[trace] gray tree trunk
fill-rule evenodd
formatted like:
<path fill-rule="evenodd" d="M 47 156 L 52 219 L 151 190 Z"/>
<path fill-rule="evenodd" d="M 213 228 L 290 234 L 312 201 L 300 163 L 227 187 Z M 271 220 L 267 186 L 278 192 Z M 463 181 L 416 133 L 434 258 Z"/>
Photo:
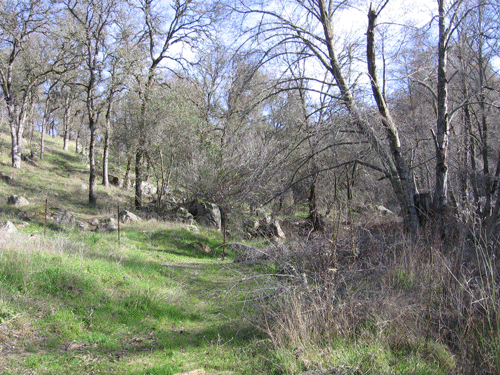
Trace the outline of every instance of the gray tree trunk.
<path fill-rule="evenodd" d="M 368 14 L 369 22 L 367 33 L 367 57 L 368 67 L 373 95 L 376 101 L 379 112 L 382 117 L 382 123 L 386 132 L 389 141 L 389 145 L 397 172 L 397 180 L 392 183 L 397 185 L 397 189 L 400 193 L 399 199 L 405 216 L 405 221 L 412 233 L 417 233 L 419 226 L 419 222 L 416 208 L 414 202 L 414 193 L 410 176 L 410 172 L 402 152 L 400 139 L 398 130 L 393 121 L 384 97 L 381 91 L 377 76 L 375 48 L 375 33 L 377 14 L 374 8 L 371 6 Z"/>
<path fill-rule="evenodd" d="M 445 0 L 438 0 L 439 14 L 439 35 L 438 58 L 437 107 L 438 112 L 437 117 L 437 134 L 433 133 L 435 142 L 436 154 L 436 175 L 434 199 L 434 205 L 437 211 L 442 213 L 447 209 L 448 203 L 448 155 L 449 133 L 448 96 L 447 67 L 447 55 L 448 31 L 445 24 L 445 12 L 444 8 Z"/>

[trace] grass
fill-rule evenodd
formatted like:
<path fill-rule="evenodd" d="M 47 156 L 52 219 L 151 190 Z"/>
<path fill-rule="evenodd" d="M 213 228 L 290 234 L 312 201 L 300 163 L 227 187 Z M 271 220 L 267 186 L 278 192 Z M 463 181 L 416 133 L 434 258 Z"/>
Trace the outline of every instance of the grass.
<path fill-rule="evenodd" d="M 144 373 L 185 369 L 196 365 L 204 368 L 230 369 L 235 366 L 235 352 L 260 335 L 238 321 L 238 312 L 233 301 L 221 298 L 224 290 L 235 282 L 243 270 L 235 270 L 231 263 L 215 259 L 210 255 L 193 253 L 200 250 L 188 245 L 191 240 L 216 246 L 218 234 L 208 231 L 206 236 L 192 234 L 178 227 L 166 231 L 166 236 L 160 236 L 162 223 L 157 223 L 157 230 L 146 234 L 139 228 L 125 230 L 123 244 L 119 247 L 113 234 L 77 233 L 53 234 L 53 238 L 29 237 L 18 235 L 2 245 L 0 252 L 0 290 L 2 319 L 12 327 L 30 325 L 32 333 L 17 340 L 15 347 L 27 349 L 29 360 L 17 352 L 7 352 L 0 361 L 2 373 L 16 373 L 22 366 L 40 373 L 54 373 L 62 367 L 66 372 L 80 373 L 84 362 L 91 368 L 106 373 L 117 371 Z M 206 356 L 223 347 L 216 360 Z M 151 249 L 143 249 L 146 236 L 150 236 Z M 78 356 L 79 361 L 67 361 L 71 356 Z M 146 223 L 145 227 L 151 230 L 152 223 Z"/>
<path fill-rule="evenodd" d="M 433 264 L 420 255 L 429 253 L 397 238 L 390 244 L 371 227 L 359 232 L 370 234 L 359 247 L 359 256 L 353 258 L 351 232 L 334 231 L 329 241 L 299 240 L 265 248 L 278 253 L 257 264 L 232 263 L 236 254 L 227 248 L 225 261 L 221 257 L 222 236 L 219 232 L 202 227 L 200 233 L 192 232 L 183 224 L 149 220 L 122 225 L 120 243 L 116 232 L 106 233 L 83 231 L 49 222 L 44 236 L 45 198 L 49 203 L 49 214 L 61 208 L 69 210 L 80 220 L 103 219 L 116 215 L 116 207 L 132 208 L 133 191 L 97 186 L 98 203 L 96 207 L 87 206 L 87 173 L 78 154 L 63 151 L 60 140 L 47 137 L 46 160 L 24 163 L 21 171 L 10 168 L 5 146 L 0 151 L 0 171 L 14 178 L 9 182 L 0 180 L 0 224 L 10 219 L 18 228 L 18 232 L 0 241 L 0 374 L 174 374 L 201 368 L 208 374 L 300 374 L 320 369 L 338 374 L 451 374 L 460 372 L 460 350 L 453 350 L 444 337 L 426 327 L 450 328 L 450 334 L 477 349 L 477 364 L 486 368 L 483 351 L 491 354 L 490 363 L 498 362 L 499 344 L 495 266 L 485 253 L 480 254 L 488 266 L 483 291 L 492 290 L 492 299 L 485 295 L 483 310 L 489 314 L 483 325 L 472 312 L 474 304 L 466 305 L 467 297 L 475 293 L 466 274 L 456 277 L 460 288 L 452 289 L 445 256 L 436 251 Z M 291 264 L 310 282 L 305 286 L 289 275 L 275 276 Z M 16 208 L 5 204 L 11 194 L 23 195 L 31 202 L 28 207 Z M 471 319 L 452 325 L 459 303 L 471 311 Z M 21 210 L 30 221 L 20 216 Z M 253 245 L 266 246 L 262 241 Z"/>

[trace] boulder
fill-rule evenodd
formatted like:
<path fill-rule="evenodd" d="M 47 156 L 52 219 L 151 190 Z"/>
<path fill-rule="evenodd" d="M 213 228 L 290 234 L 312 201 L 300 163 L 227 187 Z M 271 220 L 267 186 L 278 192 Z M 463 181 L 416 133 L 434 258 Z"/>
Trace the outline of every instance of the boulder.
<path fill-rule="evenodd" d="M 8 220 L 5 224 L 0 227 L 0 233 L 5 234 L 11 234 L 17 232 L 17 229 L 13 223 L 9 221 Z"/>
<path fill-rule="evenodd" d="M 118 224 L 116 219 L 111 217 L 100 222 L 97 229 L 97 232 L 113 232 L 118 230 Z"/>
<path fill-rule="evenodd" d="M 153 184 L 143 181 L 142 183 L 141 181 L 141 186 L 142 192 L 144 196 L 153 196 L 157 193 L 157 189 Z"/>
<path fill-rule="evenodd" d="M 8 197 L 7 203 L 15 206 L 16 207 L 23 207 L 29 205 L 29 201 L 25 198 L 22 196 L 14 195 L 12 195 Z"/>
<path fill-rule="evenodd" d="M 131 222 L 137 222 L 141 220 L 140 218 L 130 211 L 124 210 L 119 213 L 120 222 L 121 221 L 122 223 Z"/>
<path fill-rule="evenodd" d="M 109 175 L 108 178 L 110 184 L 115 186 L 122 187 L 123 185 L 123 180 L 122 180 L 118 177 L 117 176 Z"/>
<path fill-rule="evenodd" d="M 75 219 L 74 215 L 70 212 L 64 209 L 59 209 L 58 211 L 52 214 L 52 217 L 55 222 L 61 225 L 71 225 L 75 223 Z"/>
<path fill-rule="evenodd" d="M 29 222 L 32 221 L 30 217 L 24 212 L 23 211 L 19 211 L 18 214 L 19 219 L 25 221 Z"/>
<path fill-rule="evenodd" d="M 0 172 L 0 180 L 5 181 L 3 182 L 9 183 L 13 181 L 13 178 L 11 176 L 3 174 L 4 173 Z"/>
<path fill-rule="evenodd" d="M 286 237 L 281 227 L 280 222 L 278 219 L 273 219 L 270 224 L 260 226 L 258 232 L 262 235 L 266 237 L 270 237 L 276 240 L 281 241 L 279 240 L 284 240 Z"/>
<path fill-rule="evenodd" d="M 260 226 L 261 226 L 260 222 L 258 218 L 248 218 L 245 224 L 245 229 L 252 235 L 258 234 L 257 233 L 258 231 Z"/>
<path fill-rule="evenodd" d="M 87 231 L 91 229 L 90 224 L 84 221 L 78 220 L 75 222 L 77 226 L 80 230 Z"/>
<path fill-rule="evenodd" d="M 377 205 L 375 208 L 378 213 L 383 216 L 391 215 L 395 214 L 392 211 L 385 207 L 381 205 Z"/>
<path fill-rule="evenodd" d="M 194 218 L 194 217 L 187 209 L 183 207 L 179 207 L 175 213 L 175 218 L 180 221 L 186 223 L 191 224 L 189 225 L 193 224 Z"/>
<path fill-rule="evenodd" d="M 192 202 L 189 212 L 193 215 L 198 223 L 205 226 L 210 227 L 216 228 L 217 230 L 221 230 L 221 212 L 219 208 L 216 204 L 204 202 L 199 200 L 195 200 L 197 201 Z"/>

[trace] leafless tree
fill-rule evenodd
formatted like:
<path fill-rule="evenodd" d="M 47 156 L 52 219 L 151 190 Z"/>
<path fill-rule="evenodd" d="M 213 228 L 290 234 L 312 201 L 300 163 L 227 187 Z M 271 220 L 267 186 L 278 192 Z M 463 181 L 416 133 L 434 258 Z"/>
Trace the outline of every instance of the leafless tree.
<path fill-rule="evenodd" d="M 60 49 L 58 43 L 65 43 L 57 33 L 58 25 L 53 5 L 50 1 L 42 0 L 8 0 L 1 3 L 0 16 L 0 85 L 7 108 L 11 140 L 12 164 L 13 168 L 21 168 L 22 138 L 29 112 L 34 99 L 33 96 L 35 88 L 42 83 L 48 76 L 61 72 L 66 69 L 66 63 L 72 59 L 68 57 L 66 49 Z M 56 36 L 59 41 L 55 42 Z"/>

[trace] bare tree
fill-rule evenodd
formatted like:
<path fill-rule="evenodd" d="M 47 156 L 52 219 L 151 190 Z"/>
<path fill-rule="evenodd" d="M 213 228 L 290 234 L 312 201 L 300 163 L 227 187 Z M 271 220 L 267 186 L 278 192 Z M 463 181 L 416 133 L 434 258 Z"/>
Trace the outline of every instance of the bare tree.
<path fill-rule="evenodd" d="M 293 54 L 298 59 L 312 59 L 334 80 L 337 93 L 330 94 L 340 99 L 349 114 L 352 126 L 364 135 L 378 154 L 402 209 L 407 227 L 413 232 L 418 231 L 418 219 L 416 213 L 408 170 L 403 155 L 396 127 L 390 117 L 383 97 L 378 94 L 380 90 L 376 75 L 373 46 L 368 48 L 368 58 L 373 92 L 378 103 L 383 128 L 388 136 L 389 144 L 385 145 L 374 127 L 363 115 L 353 94 L 352 88 L 349 83 L 348 66 L 351 56 L 352 48 L 347 47 L 341 51 L 341 59 L 338 54 L 338 36 L 334 32 L 335 17 L 349 4 L 345 1 L 323 0 L 304 1 L 283 1 L 280 7 L 269 8 L 262 4 L 249 5 L 241 3 L 237 10 L 244 15 L 259 15 L 260 23 L 248 31 L 261 36 L 267 43 L 274 42 L 267 53 L 271 58 L 274 50 L 278 57 L 284 49 L 286 54 Z M 370 15 L 371 22 L 368 31 L 369 44 L 375 28 L 375 22 L 378 12 L 371 8 Z M 293 12 L 281 12 L 280 9 L 293 9 Z M 381 10 L 387 2 L 379 8 Z"/>
<path fill-rule="evenodd" d="M 11 139 L 12 167 L 21 169 L 22 138 L 31 105 L 33 101 L 34 89 L 43 82 L 50 75 L 64 70 L 64 65 L 67 61 L 66 57 L 67 51 L 56 48 L 52 42 L 57 34 L 54 9 L 51 1 L 41 0 L 8 0 L 1 3 L 0 18 L 0 85 L 7 108 Z"/>
<path fill-rule="evenodd" d="M 217 4 L 212 2 L 197 1 L 173 2 L 167 5 L 163 2 L 151 0 L 138 0 L 133 3 L 133 8 L 139 10 L 142 20 L 139 24 L 138 39 L 143 55 L 146 60 L 144 69 L 136 75 L 141 103 L 140 115 L 138 125 L 138 142 L 135 159 L 135 176 L 136 180 L 135 201 L 136 208 L 143 207 L 142 184 L 144 177 L 144 166 L 146 158 L 148 139 L 148 132 L 155 124 L 148 123 L 148 112 L 155 83 L 155 79 L 162 68 L 171 69 L 173 64 L 178 66 L 187 61 L 181 54 L 175 52 L 175 48 L 185 48 L 203 38 L 209 31 L 217 14 Z"/>
<path fill-rule="evenodd" d="M 95 146 L 96 134 L 99 118 L 102 112 L 102 101 L 97 87 L 102 83 L 105 64 L 104 57 L 106 57 L 107 38 L 109 34 L 109 29 L 114 21 L 114 10 L 118 3 L 114 0 L 86 0 L 81 2 L 76 0 L 63 0 L 63 4 L 73 19 L 73 29 L 69 31 L 76 41 L 83 63 L 79 84 L 84 88 L 88 128 L 90 133 L 89 154 L 90 173 L 89 178 L 89 204 L 94 206 L 97 202 L 95 191 L 96 170 L 95 165 Z"/>

